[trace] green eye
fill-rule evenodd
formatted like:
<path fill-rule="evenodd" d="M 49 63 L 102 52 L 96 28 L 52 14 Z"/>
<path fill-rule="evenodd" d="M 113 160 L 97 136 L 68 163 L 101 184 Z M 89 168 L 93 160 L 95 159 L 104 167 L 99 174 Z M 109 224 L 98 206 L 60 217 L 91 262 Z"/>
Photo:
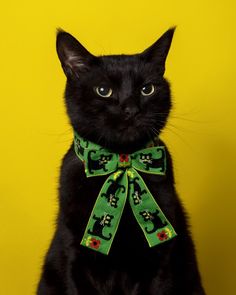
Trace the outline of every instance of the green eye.
<path fill-rule="evenodd" d="M 95 87 L 95 91 L 99 96 L 104 97 L 110 97 L 112 94 L 112 89 L 108 87 L 104 86 L 97 86 L 99 87 Z"/>
<path fill-rule="evenodd" d="M 148 84 L 144 85 L 141 89 L 141 94 L 144 96 L 148 96 L 152 95 L 155 91 L 156 89 L 154 85 L 150 83 L 151 84 Z"/>

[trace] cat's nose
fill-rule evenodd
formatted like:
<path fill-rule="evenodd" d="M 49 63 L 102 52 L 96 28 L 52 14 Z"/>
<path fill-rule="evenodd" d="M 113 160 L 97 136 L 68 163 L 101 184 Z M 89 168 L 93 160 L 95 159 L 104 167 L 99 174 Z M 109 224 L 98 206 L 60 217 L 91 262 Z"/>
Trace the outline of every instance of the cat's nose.
<path fill-rule="evenodd" d="M 134 117 L 139 111 L 138 107 L 136 106 L 126 106 L 126 108 L 125 106 L 123 110 L 124 112 L 124 113 L 128 119 L 129 118 Z"/>

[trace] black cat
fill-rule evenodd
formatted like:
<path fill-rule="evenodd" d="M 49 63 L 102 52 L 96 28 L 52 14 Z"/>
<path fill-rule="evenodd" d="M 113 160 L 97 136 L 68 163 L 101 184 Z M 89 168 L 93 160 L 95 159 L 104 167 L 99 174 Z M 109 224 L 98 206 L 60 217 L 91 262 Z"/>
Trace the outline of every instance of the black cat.
<path fill-rule="evenodd" d="M 117 208 L 117 203 L 119 200 L 119 199 L 116 195 L 117 192 L 120 188 L 122 193 L 126 192 L 125 191 L 125 187 L 124 186 L 117 183 L 118 182 L 111 179 L 107 182 L 110 183 L 111 183 L 106 192 L 101 194 L 101 197 L 106 197 L 108 202 L 112 207 Z"/>
<path fill-rule="evenodd" d="M 151 221 L 153 225 L 153 228 L 150 230 L 149 231 L 147 227 L 145 227 L 145 231 L 149 234 L 153 233 L 159 229 L 162 228 L 168 224 L 165 220 L 165 222 L 162 222 L 162 221 L 158 214 L 159 214 L 159 211 L 157 209 L 154 213 L 147 211 L 141 211 L 140 214 L 144 219 L 146 221 Z"/>
<path fill-rule="evenodd" d="M 146 169 L 149 170 L 151 168 L 161 168 L 161 170 L 159 171 L 164 172 L 165 170 L 165 168 L 163 159 L 162 159 L 164 155 L 163 154 L 164 153 L 163 150 L 160 149 L 161 153 L 162 153 L 162 158 L 158 159 L 153 159 L 151 153 L 143 154 L 145 153 L 140 153 L 140 162 L 144 163 L 146 165 Z"/>
<path fill-rule="evenodd" d="M 97 152 L 92 150 L 88 152 L 88 167 L 90 174 L 94 174 L 94 170 L 98 170 L 103 169 L 105 173 L 106 172 L 109 171 L 106 168 L 106 164 L 111 160 L 112 156 L 113 155 L 106 155 L 102 154 L 98 160 L 93 160 L 90 155 Z"/>
<path fill-rule="evenodd" d="M 139 179 L 140 178 L 136 177 L 132 180 L 133 181 L 129 180 L 129 185 L 133 185 L 134 191 L 134 193 L 132 195 L 133 200 L 135 205 L 140 204 L 141 200 L 142 202 L 141 198 L 143 194 L 147 193 L 148 192 L 144 189 L 143 191 L 139 185 L 139 183 L 137 182 Z"/>
<path fill-rule="evenodd" d="M 110 227 L 111 221 L 114 217 L 114 216 L 107 214 L 100 217 L 96 217 L 94 214 L 93 218 L 95 221 L 94 225 L 92 230 L 88 230 L 88 233 L 92 235 L 97 236 L 105 240 L 110 240 L 112 236 L 112 235 L 113 234 L 109 233 L 109 237 L 104 236 L 103 234 L 103 230 L 105 226 Z"/>
<path fill-rule="evenodd" d="M 37 291 L 37 295 L 125 295 L 204 295 L 195 255 L 194 247 L 183 208 L 175 190 L 171 157 L 166 147 L 166 177 L 145 173 L 141 174 L 146 184 L 163 212 L 174 228 L 178 235 L 172 239 L 152 248 L 149 247 L 128 203 L 126 203 L 119 226 L 108 256 L 89 249 L 80 245 L 84 232 L 95 202 L 107 176 L 86 177 L 83 163 L 76 155 L 72 145 L 63 159 L 61 168 L 59 192 L 59 214 L 57 220 L 55 234 L 45 259 L 40 282 Z M 158 135 L 165 125 L 171 108 L 171 100 L 169 82 L 164 78 L 165 62 L 175 29 L 170 29 L 164 34 L 151 46 L 143 52 L 135 55 L 117 55 L 96 57 L 90 53 L 71 35 L 62 31 L 58 31 L 57 42 L 57 52 L 67 79 L 65 98 L 67 110 L 73 129 L 82 137 L 114 152 L 120 154 L 130 154 L 139 150 Z M 99 169 L 106 170 L 106 162 L 97 162 L 91 163 L 90 172 L 92 173 Z M 97 221 L 99 230 L 94 229 L 94 232 L 101 232 L 100 221 Z M 166 145 L 160 139 L 159 145 Z"/>

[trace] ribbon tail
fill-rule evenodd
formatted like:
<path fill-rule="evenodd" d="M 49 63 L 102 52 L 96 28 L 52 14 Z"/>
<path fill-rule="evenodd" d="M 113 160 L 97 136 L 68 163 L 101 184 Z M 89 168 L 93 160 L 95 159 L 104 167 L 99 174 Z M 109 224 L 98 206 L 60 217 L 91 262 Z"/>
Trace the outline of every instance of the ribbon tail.
<path fill-rule="evenodd" d="M 177 235 L 173 227 L 166 217 L 150 192 L 142 178 L 139 174 L 135 169 L 131 168 L 128 172 L 129 192 L 129 201 L 134 215 L 139 225 L 143 231 L 146 238 L 150 247 L 154 246 L 169 240 L 173 238 Z"/>
<path fill-rule="evenodd" d="M 119 169 L 118 171 L 110 175 L 105 182 L 102 187 L 96 201 L 90 217 L 85 231 L 81 243 L 81 245 L 102 253 L 108 255 L 114 238 L 119 225 L 120 221 L 125 205 L 127 197 L 128 189 L 128 180 L 127 173 Z"/>

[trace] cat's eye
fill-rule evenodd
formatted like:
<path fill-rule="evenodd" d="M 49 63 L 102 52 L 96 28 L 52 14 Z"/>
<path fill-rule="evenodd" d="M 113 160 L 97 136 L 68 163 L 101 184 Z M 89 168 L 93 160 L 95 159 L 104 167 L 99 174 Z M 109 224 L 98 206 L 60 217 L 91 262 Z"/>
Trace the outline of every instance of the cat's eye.
<path fill-rule="evenodd" d="M 111 96 L 112 94 L 112 89 L 110 87 L 102 86 L 97 86 L 99 87 L 95 87 L 95 92 L 100 96 L 106 98 Z"/>
<path fill-rule="evenodd" d="M 148 84 L 144 85 L 141 89 L 141 94 L 144 96 L 148 96 L 152 95 L 155 91 L 156 89 L 154 85 L 150 83 L 151 84 Z"/>

